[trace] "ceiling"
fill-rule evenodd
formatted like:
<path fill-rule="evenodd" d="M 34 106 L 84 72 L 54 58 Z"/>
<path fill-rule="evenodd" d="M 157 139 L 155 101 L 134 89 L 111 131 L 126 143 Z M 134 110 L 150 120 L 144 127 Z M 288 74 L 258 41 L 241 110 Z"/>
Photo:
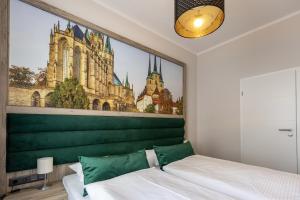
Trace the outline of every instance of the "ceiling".
<path fill-rule="evenodd" d="M 195 54 L 198 54 L 219 44 L 232 39 L 252 30 L 281 18 L 292 14 L 300 10 L 300 0 L 225 0 L 225 23 L 216 32 L 206 37 L 195 39 L 188 39 L 182 38 L 176 34 L 173 27 L 174 23 L 174 0 L 92 0 L 97 3 L 139 25 L 146 29 L 155 33 Z"/>

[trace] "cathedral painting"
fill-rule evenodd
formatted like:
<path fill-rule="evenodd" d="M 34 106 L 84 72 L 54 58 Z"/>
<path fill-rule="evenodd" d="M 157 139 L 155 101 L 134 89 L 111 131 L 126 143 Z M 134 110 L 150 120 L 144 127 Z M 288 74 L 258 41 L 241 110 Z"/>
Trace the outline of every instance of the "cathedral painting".
<path fill-rule="evenodd" d="M 17 0 L 13 0 L 11 4 L 11 31 L 10 44 L 11 42 L 9 77 L 9 95 L 8 104 L 14 106 L 23 106 L 80 109 L 107 111 L 138 112 L 183 115 L 183 67 L 170 62 L 159 57 L 130 46 L 101 33 L 45 12 Z M 40 18 L 30 16 L 40 15 Z M 22 29 L 22 35 L 18 30 Z M 23 23 L 28 20 L 28 24 Z M 32 26 L 34 24 L 40 26 Z"/>

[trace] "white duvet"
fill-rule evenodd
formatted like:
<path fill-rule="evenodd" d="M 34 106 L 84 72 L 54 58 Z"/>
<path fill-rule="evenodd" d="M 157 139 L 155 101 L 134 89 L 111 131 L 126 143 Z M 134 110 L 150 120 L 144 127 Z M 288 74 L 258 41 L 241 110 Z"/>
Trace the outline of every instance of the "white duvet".
<path fill-rule="evenodd" d="M 180 178 L 185 179 L 196 184 L 207 187 L 243 200 L 260 200 L 264 199 L 281 200 L 300 200 L 300 177 L 299 175 L 273 170 L 265 168 L 248 165 L 240 163 L 217 159 L 198 155 L 194 155 L 172 163 L 162 168 L 169 174 L 173 174 Z"/>
<path fill-rule="evenodd" d="M 234 199 L 228 196 L 189 182 L 163 172 L 158 169 L 154 168 L 150 168 L 148 169 L 142 170 L 124 175 L 111 179 L 90 184 L 86 186 L 87 191 L 91 200 L 98 200 L 102 199 L 109 200 L 194 200 L 230 200 Z"/>

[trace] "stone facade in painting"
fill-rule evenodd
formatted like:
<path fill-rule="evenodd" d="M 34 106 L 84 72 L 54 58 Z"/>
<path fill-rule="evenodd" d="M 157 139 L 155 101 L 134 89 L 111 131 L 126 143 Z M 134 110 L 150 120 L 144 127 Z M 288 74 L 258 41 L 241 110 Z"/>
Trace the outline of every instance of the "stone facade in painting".
<path fill-rule="evenodd" d="M 99 110 L 103 110 L 126 111 L 133 112 L 137 111 L 134 96 L 133 89 L 130 85 L 127 74 L 126 83 L 122 83 L 118 77 L 114 72 L 114 53 L 110 43 L 110 37 L 105 37 L 99 33 L 89 31 L 86 29 L 84 33 L 78 25 L 71 26 L 69 22 L 65 30 L 60 30 L 60 23 L 53 26 L 50 34 L 49 53 L 49 60 L 47 64 L 46 77 L 46 85 L 42 87 L 36 86 L 28 88 L 9 87 L 9 104 L 21 106 L 33 106 L 48 107 L 47 99 L 57 84 L 62 83 L 65 79 L 76 78 L 84 89 L 90 102 L 90 109 Z"/>

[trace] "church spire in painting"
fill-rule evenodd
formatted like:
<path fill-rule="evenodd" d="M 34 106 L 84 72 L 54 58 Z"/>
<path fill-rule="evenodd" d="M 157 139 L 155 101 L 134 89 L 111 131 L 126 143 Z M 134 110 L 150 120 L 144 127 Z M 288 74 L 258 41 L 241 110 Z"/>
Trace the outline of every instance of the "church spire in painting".
<path fill-rule="evenodd" d="M 110 37 L 107 36 L 105 46 L 105 50 L 106 48 L 107 52 L 112 53 L 112 50 L 110 41 Z"/>
<path fill-rule="evenodd" d="M 148 78 L 151 74 L 151 55 L 149 53 L 149 60 L 148 73 Z"/>
<path fill-rule="evenodd" d="M 71 29 L 71 25 L 70 21 L 68 21 L 67 28 L 70 29 Z"/>
<path fill-rule="evenodd" d="M 128 73 L 127 71 L 126 78 L 125 87 L 130 88 L 130 85 L 128 79 Z"/>
<path fill-rule="evenodd" d="M 155 54 L 154 61 L 154 68 L 155 69 L 152 71 L 157 73 L 157 61 L 156 56 Z"/>
<path fill-rule="evenodd" d="M 160 60 L 160 72 L 159 72 L 161 80 L 163 81 L 162 70 L 161 57 Z"/>

